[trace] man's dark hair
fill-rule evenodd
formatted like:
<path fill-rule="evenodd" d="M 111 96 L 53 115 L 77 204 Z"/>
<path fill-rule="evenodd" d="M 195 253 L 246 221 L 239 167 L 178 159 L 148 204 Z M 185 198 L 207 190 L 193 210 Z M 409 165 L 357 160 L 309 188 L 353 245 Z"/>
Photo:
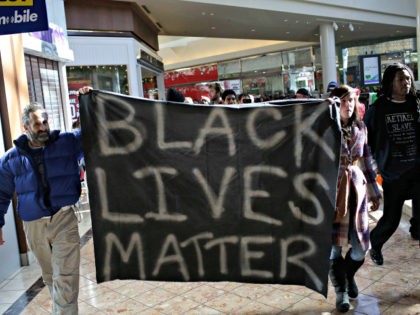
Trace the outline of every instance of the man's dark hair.
<path fill-rule="evenodd" d="M 33 102 L 28 105 L 24 107 L 22 114 L 22 123 L 27 126 L 29 125 L 30 121 L 30 114 L 35 112 L 39 110 L 41 110 L 45 111 L 45 110 L 39 103 Z"/>
<path fill-rule="evenodd" d="M 393 82 L 396 75 L 399 71 L 401 71 L 405 70 L 409 73 L 411 80 L 411 84 L 409 93 L 410 97 L 416 97 L 415 79 L 412 71 L 409 67 L 403 64 L 399 63 L 395 63 L 395 64 L 390 65 L 386 68 L 384 73 L 383 76 L 381 84 L 381 94 L 385 95 L 386 97 L 390 98 L 392 97 L 393 87 Z"/>
<path fill-rule="evenodd" d="M 296 92 L 296 94 L 301 94 L 307 97 L 311 97 L 311 96 L 309 92 L 306 88 L 299 88 Z"/>
<path fill-rule="evenodd" d="M 234 90 L 230 89 L 226 89 L 222 94 L 222 100 L 225 101 L 226 97 L 229 95 L 234 95 L 236 99 L 236 94 Z"/>
<path fill-rule="evenodd" d="M 166 100 L 168 101 L 175 102 L 184 102 L 185 100 L 185 99 L 184 95 L 180 92 L 172 88 L 169 88 L 167 92 Z"/>

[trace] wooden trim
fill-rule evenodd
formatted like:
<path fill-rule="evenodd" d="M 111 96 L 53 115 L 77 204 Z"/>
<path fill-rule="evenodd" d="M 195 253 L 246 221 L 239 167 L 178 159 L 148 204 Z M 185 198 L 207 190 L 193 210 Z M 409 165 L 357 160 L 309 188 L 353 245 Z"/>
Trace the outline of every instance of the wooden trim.
<path fill-rule="evenodd" d="M 159 28 L 147 17 L 137 4 L 129 2 L 125 2 L 104 0 L 92 0 L 88 3 L 84 0 L 67 0 L 65 3 L 65 9 L 67 28 L 70 31 L 116 32 L 115 34 L 130 32 L 137 38 L 149 46 L 156 51 L 159 50 L 158 39 Z"/>

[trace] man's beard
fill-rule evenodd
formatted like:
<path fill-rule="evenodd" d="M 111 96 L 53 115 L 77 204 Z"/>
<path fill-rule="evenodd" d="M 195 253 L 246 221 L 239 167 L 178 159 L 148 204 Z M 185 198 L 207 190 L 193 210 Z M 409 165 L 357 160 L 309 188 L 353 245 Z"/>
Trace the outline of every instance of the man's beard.
<path fill-rule="evenodd" d="M 39 143 L 40 144 L 44 144 L 49 138 L 49 129 L 48 131 L 42 132 L 34 133 L 31 131 L 28 132 L 28 135 L 31 140 L 31 142 Z"/>

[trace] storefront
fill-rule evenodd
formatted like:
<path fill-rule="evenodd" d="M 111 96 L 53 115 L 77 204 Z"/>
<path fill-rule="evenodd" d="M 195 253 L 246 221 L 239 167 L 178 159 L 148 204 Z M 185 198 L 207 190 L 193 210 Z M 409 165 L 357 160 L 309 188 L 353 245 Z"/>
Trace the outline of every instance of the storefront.
<path fill-rule="evenodd" d="M 417 50 L 415 38 L 403 39 L 362 45 L 351 47 L 341 48 L 342 55 L 339 69 L 340 71 L 340 81 L 355 87 L 359 87 L 367 91 L 373 91 L 379 89 L 380 85 L 380 80 L 366 80 L 367 73 L 364 69 L 365 60 L 372 61 L 374 66 L 377 61 L 378 67 L 376 77 L 381 78 L 388 65 L 395 63 L 402 63 L 408 65 L 413 71 L 416 81 L 418 80 L 417 75 Z"/>
<path fill-rule="evenodd" d="M 164 99 L 163 66 L 161 59 L 157 54 L 159 29 L 142 10 L 138 10 L 140 6 L 132 2 L 91 0 L 87 6 L 84 0 L 65 1 L 65 8 L 70 47 L 74 52 L 74 61 L 69 64 L 67 68 L 69 87 L 69 94 L 72 104 L 72 118 L 74 122 L 78 117 L 77 89 L 84 85 L 88 85 L 98 89 L 140 97 Z"/>
<path fill-rule="evenodd" d="M 103 37 L 69 36 L 69 42 L 74 52 L 75 58 L 67 67 L 67 75 L 69 94 L 72 110 L 72 118 L 75 122 L 79 116 L 79 112 L 77 94 L 78 89 L 83 86 L 90 86 L 97 89 L 123 94 L 154 99 L 164 99 L 163 68 L 163 64 L 157 54 L 135 39 L 127 37 Z"/>
<path fill-rule="evenodd" d="M 22 132 L 21 114 L 23 107 L 32 102 L 36 102 L 47 110 L 50 128 L 65 131 L 71 128 L 70 110 L 67 99 L 67 82 L 65 68 L 66 63 L 73 59 L 73 53 L 68 45 L 63 2 L 59 1 L 47 0 L 45 9 L 48 16 L 45 27 L 33 29 L 27 29 L 22 25 L 23 29 L 19 29 L 19 34 L 1 35 L 0 43 L 0 85 L 0 110 L 1 121 L 0 128 L 0 155 L 13 146 L 13 142 Z M 29 264 L 28 249 L 21 221 L 16 214 L 12 202 L 5 217 L 6 224 L 3 228 L 3 236 L 6 242 L 0 249 L 0 256 L 4 258 L 3 267 L 0 273 L 0 282 L 17 270 L 20 266 Z"/>
<path fill-rule="evenodd" d="M 312 51 L 312 47 L 297 50 L 273 53 L 227 61 L 223 61 L 216 64 L 202 66 L 179 70 L 165 73 L 165 86 L 175 88 L 187 96 L 198 99 L 202 96 L 206 96 L 207 90 L 203 87 L 210 82 L 219 81 L 225 89 L 233 89 L 237 93 L 248 93 L 258 97 L 266 97 L 269 99 L 278 99 L 294 92 L 299 88 L 304 87 L 311 91 L 315 90 L 315 84 Z"/>
<path fill-rule="evenodd" d="M 30 101 L 39 103 L 46 109 L 49 115 L 49 122 L 52 129 L 68 130 L 71 129 L 70 110 L 67 100 L 67 81 L 65 69 L 65 65 L 73 60 L 73 53 L 69 47 L 65 27 L 50 22 L 48 31 L 28 33 L 22 34 L 22 38 L 24 49 L 27 81 Z"/>
<path fill-rule="evenodd" d="M 165 72 L 164 77 L 164 83 L 166 88 L 172 87 L 176 89 L 180 92 L 186 97 L 190 97 L 197 102 L 201 103 L 203 98 L 208 98 L 209 94 L 208 83 L 213 82 L 218 80 L 218 68 L 217 64 L 211 64 L 207 65 L 203 65 L 198 67 L 193 67 L 186 69 L 180 69 L 175 71 Z"/>

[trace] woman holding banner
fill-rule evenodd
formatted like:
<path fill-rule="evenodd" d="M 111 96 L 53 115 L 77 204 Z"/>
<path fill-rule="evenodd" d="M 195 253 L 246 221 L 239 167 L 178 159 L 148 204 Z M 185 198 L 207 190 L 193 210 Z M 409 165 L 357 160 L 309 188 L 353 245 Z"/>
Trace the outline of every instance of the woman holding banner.
<path fill-rule="evenodd" d="M 368 201 L 372 202 L 371 210 L 378 210 L 381 195 L 375 179 L 376 175 L 373 168 L 371 154 L 367 142 L 367 129 L 360 117 L 356 91 L 347 85 L 341 85 L 332 90 L 331 97 L 335 97 L 336 104 L 340 106 L 340 118 L 342 131 L 341 140 L 340 161 L 337 185 L 336 212 L 333 227 L 332 239 L 333 243 L 330 258 L 330 278 L 336 293 L 336 309 L 341 312 L 346 312 L 350 309 L 349 298 L 356 298 L 358 294 L 358 289 L 353 276 L 364 263 L 365 256 L 369 248 Z M 343 259 L 342 247 L 352 245 Z"/>

